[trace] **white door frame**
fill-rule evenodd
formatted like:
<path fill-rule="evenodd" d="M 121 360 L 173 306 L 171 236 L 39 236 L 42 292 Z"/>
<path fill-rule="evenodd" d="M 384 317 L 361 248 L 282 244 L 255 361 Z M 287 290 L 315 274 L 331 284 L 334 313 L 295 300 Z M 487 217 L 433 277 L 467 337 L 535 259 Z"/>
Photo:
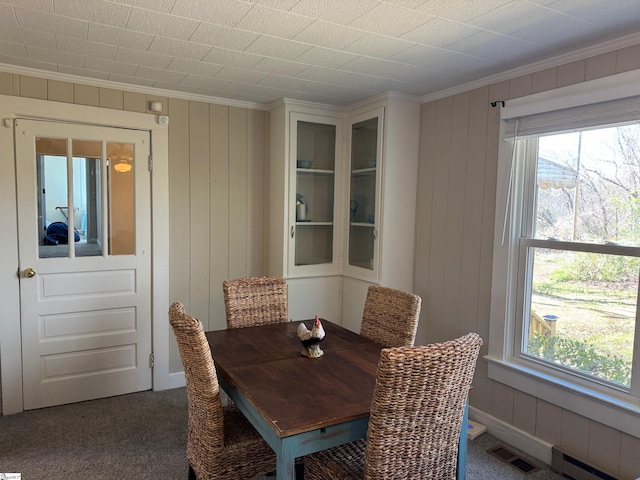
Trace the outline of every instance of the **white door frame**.
<path fill-rule="evenodd" d="M 169 326 L 167 316 L 169 305 L 169 231 L 168 126 L 160 124 L 156 115 L 10 96 L 0 95 L 0 221 L 4 225 L 2 233 L 4 247 L 0 249 L 0 379 L 2 406 L 2 414 L 9 414 L 23 411 L 21 329 L 18 270 L 18 247 L 16 207 L 14 143 L 13 118 L 48 119 L 105 126 L 146 130 L 151 133 L 151 150 L 153 157 L 153 168 L 151 189 L 152 207 L 152 288 L 152 342 L 154 355 L 153 390 L 161 390 L 174 387 L 169 374 Z"/>

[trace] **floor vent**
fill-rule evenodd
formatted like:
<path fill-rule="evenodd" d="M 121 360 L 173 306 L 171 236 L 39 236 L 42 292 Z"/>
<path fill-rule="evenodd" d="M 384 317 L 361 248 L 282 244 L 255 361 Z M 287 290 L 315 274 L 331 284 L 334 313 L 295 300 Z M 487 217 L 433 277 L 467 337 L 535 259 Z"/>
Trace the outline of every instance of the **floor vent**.
<path fill-rule="evenodd" d="M 554 446 L 552 449 L 552 469 L 564 477 L 576 480 L 623 480 L 602 470 L 596 468 L 581 460 L 575 456 Z"/>
<path fill-rule="evenodd" d="M 502 461 L 509 464 L 524 474 L 529 474 L 539 470 L 539 468 L 513 452 L 499 445 L 498 447 L 494 447 L 487 450 L 488 453 Z"/>

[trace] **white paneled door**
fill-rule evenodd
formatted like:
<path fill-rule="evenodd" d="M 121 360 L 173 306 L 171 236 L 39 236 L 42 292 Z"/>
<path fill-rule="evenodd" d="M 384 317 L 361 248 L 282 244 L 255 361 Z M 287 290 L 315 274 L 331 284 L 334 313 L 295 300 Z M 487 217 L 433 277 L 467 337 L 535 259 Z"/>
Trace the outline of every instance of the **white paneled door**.
<path fill-rule="evenodd" d="M 18 119 L 15 126 L 20 280 L 23 367 L 23 394 L 25 410 L 151 389 L 151 222 L 149 157 L 150 153 L 149 132 L 93 126 Z"/>

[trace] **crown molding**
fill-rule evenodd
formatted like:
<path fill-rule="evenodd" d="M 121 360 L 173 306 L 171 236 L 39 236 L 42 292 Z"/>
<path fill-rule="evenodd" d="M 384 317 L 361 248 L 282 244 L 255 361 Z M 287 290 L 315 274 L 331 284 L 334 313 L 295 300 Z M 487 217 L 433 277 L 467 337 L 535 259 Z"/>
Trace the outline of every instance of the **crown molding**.
<path fill-rule="evenodd" d="M 420 97 L 420 103 L 425 103 L 451 96 L 519 77 L 562 65 L 631 46 L 640 45 L 640 32 L 616 39 L 556 56 L 480 79 L 426 95 Z"/>
<path fill-rule="evenodd" d="M 185 100 L 236 107 L 258 110 L 268 110 L 268 106 L 264 104 L 203 95 L 142 86 L 99 79 L 37 69 L 0 63 L 0 72 L 29 76 L 67 82 L 71 83 L 133 92 Z"/>

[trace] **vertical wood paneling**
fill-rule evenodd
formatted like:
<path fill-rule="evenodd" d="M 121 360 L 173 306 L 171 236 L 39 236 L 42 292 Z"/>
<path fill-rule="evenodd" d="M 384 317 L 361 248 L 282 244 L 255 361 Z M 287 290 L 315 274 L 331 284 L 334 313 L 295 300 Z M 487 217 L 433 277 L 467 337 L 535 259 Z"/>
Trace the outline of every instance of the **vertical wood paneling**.
<path fill-rule="evenodd" d="M 189 198 L 189 104 L 187 100 L 170 99 L 169 104 L 170 125 L 169 132 L 169 207 L 170 237 L 169 241 L 170 249 L 169 261 L 170 277 L 169 281 L 170 297 L 170 302 L 179 301 L 184 303 L 186 311 L 190 312 L 189 277 L 191 248 L 188 239 L 190 219 Z M 171 333 L 170 338 L 170 359 L 169 372 L 179 372 L 183 369 L 175 338 Z"/>
<path fill-rule="evenodd" d="M 138 112 L 142 113 L 146 112 L 146 108 L 145 103 L 146 97 L 144 94 L 135 92 L 126 92 L 126 90 L 123 94 L 123 108 L 127 111 Z M 169 114 L 171 116 L 171 110 L 168 105 L 175 102 L 175 99 L 172 99 L 167 102 Z M 170 130 L 174 127 L 171 125 Z"/>
<path fill-rule="evenodd" d="M 536 436 L 541 439 L 553 445 L 560 445 L 561 443 L 563 412 L 561 408 L 539 399 L 537 403 L 536 428 Z"/>
<path fill-rule="evenodd" d="M 122 91 L 112 89 L 104 88 L 99 88 L 99 98 L 100 106 L 104 108 L 118 109 L 122 111 L 124 104 L 124 96 Z"/>
<path fill-rule="evenodd" d="M 591 420 L 588 438 L 589 438 L 589 451 L 588 459 L 595 465 L 602 466 L 605 471 L 618 471 L 620 459 L 619 455 L 621 443 L 621 432 L 606 425 Z"/>
<path fill-rule="evenodd" d="M 248 166 L 247 175 L 247 237 L 251 239 L 265 238 L 264 223 L 264 200 L 265 196 L 264 181 L 265 172 L 264 125 L 264 112 L 253 110 L 247 110 L 247 162 Z M 257 275 L 266 270 L 264 243 L 254 241 L 249 244 L 247 250 L 247 270 L 249 275 Z"/>
<path fill-rule="evenodd" d="M 532 78 L 532 93 L 536 93 L 544 91 L 551 90 L 557 87 L 557 68 L 550 68 L 539 72 L 533 73 Z"/>
<path fill-rule="evenodd" d="M 619 457 L 620 461 L 620 465 L 619 472 L 623 478 L 631 478 L 638 477 L 640 470 L 640 455 L 637 453 L 640 452 L 640 438 L 623 433 L 621 436 L 621 445 Z"/>
<path fill-rule="evenodd" d="M 437 127 L 437 102 L 431 102 L 422 106 L 421 111 L 420 156 L 418 174 L 417 207 L 416 212 L 416 245 L 414 283 L 415 292 L 422 298 L 422 307 L 416 340 L 416 344 L 426 344 L 429 337 L 429 331 L 431 323 L 428 313 L 429 305 L 432 301 L 429 289 L 430 255 L 430 241 L 432 228 L 433 206 L 434 176 Z"/>
<path fill-rule="evenodd" d="M 210 210 L 211 200 L 210 196 L 209 125 L 209 104 L 197 102 L 190 102 L 189 115 L 189 208 L 190 214 L 189 237 L 191 247 L 190 264 L 190 314 L 197 317 L 203 322 L 205 329 L 209 329 L 210 257 Z"/>
<path fill-rule="evenodd" d="M 99 106 L 99 88 L 97 87 L 78 84 L 74 84 L 74 103 L 77 104 L 93 106 Z"/>
<path fill-rule="evenodd" d="M 46 79 L 28 76 L 20 76 L 20 94 L 22 97 L 26 97 L 38 99 L 47 99 L 47 81 Z"/>
<path fill-rule="evenodd" d="M 47 83 L 48 92 L 47 95 L 48 100 L 60 102 L 70 103 L 74 102 L 73 94 L 74 88 L 72 83 L 52 80 L 48 80 Z"/>
<path fill-rule="evenodd" d="M 450 150 L 452 131 L 452 112 L 453 102 L 451 98 L 437 101 L 437 113 L 436 146 L 434 154 L 434 175 L 431 237 L 428 242 L 430 263 L 428 274 L 428 289 L 429 301 L 427 305 L 427 311 L 429 322 L 429 335 L 426 340 L 430 343 L 445 340 L 446 321 L 444 317 L 444 282 L 446 265 L 444 255 L 447 243 L 446 230 L 448 213 L 447 206 L 449 176 Z"/>
<path fill-rule="evenodd" d="M 494 382 L 493 393 L 493 398 L 491 414 L 502 421 L 512 424 L 513 420 L 513 414 L 514 392 L 512 388 L 498 382 Z"/>
<path fill-rule="evenodd" d="M 587 81 L 615 74 L 616 66 L 616 52 L 610 52 L 592 57 L 586 60 L 585 73 L 585 80 Z"/>
<path fill-rule="evenodd" d="M 229 274 L 231 278 L 247 276 L 248 272 L 247 256 L 248 252 L 247 204 L 248 200 L 247 190 L 248 186 L 247 181 L 248 169 L 247 154 L 247 109 L 232 107 L 229 111 L 229 134 L 230 138 L 229 147 L 230 158 L 229 173 L 229 199 L 230 203 L 229 222 L 230 247 L 229 252 Z"/>
<path fill-rule="evenodd" d="M 7 95 L 13 95 L 13 75 L 9 73 L 4 72 L 0 72 L 0 94 Z"/>
<path fill-rule="evenodd" d="M 587 459 L 587 454 L 589 446 L 589 439 L 590 421 L 586 418 L 569 411 L 563 410 L 561 418 L 561 432 L 560 443 L 562 447 L 572 452 L 583 452 L 583 457 Z"/>
<path fill-rule="evenodd" d="M 210 324 L 212 329 L 222 329 L 226 327 L 226 321 L 222 288 L 222 282 L 229 277 L 229 156 L 229 106 L 213 105 L 210 108 L 210 126 L 211 198 L 210 251 L 211 265 L 210 306 L 211 316 Z"/>
<path fill-rule="evenodd" d="M 532 75 L 525 75 L 520 77 L 513 79 L 509 81 L 509 98 L 516 98 L 524 96 L 531 94 L 532 90 Z M 502 99 L 505 100 L 504 96 Z"/>
<path fill-rule="evenodd" d="M 444 230 L 446 241 L 444 260 L 445 260 L 444 275 L 444 288 L 443 329 L 440 334 L 440 340 L 456 338 L 460 332 L 460 302 L 462 301 L 461 282 L 463 236 L 465 232 L 464 217 L 464 210 L 467 185 L 466 181 L 467 161 L 469 134 L 469 93 L 454 96 L 453 101 L 451 142 L 448 181 L 448 190 L 446 200 L 447 219 Z"/>
<path fill-rule="evenodd" d="M 557 84 L 558 88 L 561 87 L 584 82 L 585 76 L 586 64 L 584 60 L 573 62 L 558 67 Z"/>
<path fill-rule="evenodd" d="M 477 240 L 482 238 L 482 214 L 484 197 L 494 193 L 485 191 L 486 154 L 487 134 L 487 111 L 489 107 L 488 94 L 488 87 L 471 92 L 469 100 L 469 119 L 466 176 L 465 186 L 462 241 L 461 251 L 460 306 L 459 335 L 478 330 L 478 304 L 481 284 L 480 271 L 482 243 Z"/>
<path fill-rule="evenodd" d="M 532 435 L 535 435 L 536 411 L 537 401 L 535 397 L 519 391 L 514 391 L 513 423 L 515 427 Z"/>
<path fill-rule="evenodd" d="M 620 73 L 632 70 L 640 69 L 640 45 L 636 45 L 621 49 L 616 52 L 616 73 Z"/>

